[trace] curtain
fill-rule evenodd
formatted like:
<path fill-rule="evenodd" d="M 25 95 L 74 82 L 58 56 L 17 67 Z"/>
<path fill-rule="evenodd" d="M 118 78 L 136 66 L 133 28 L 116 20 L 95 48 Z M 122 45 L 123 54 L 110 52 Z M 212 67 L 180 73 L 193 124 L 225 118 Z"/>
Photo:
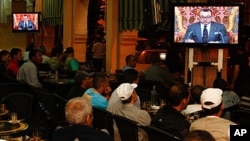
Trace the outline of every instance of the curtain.
<path fill-rule="evenodd" d="M 120 30 L 139 30 L 143 28 L 143 0 L 119 0 L 119 26 Z"/>
<path fill-rule="evenodd" d="M 43 3 L 43 14 L 42 12 L 43 17 L 43 21 L 44 25 L 51 25 L 49 26 L 56 25 L 62 25 L 63 23 L 63 0 L 44 0 Z"/>
<path fill-rule="evenodd" d="M 145 27 L 144 26 L 149 24 L 149 22 L 152 22 L 152 24 L 155 24 L 154 20 L 155 16 L 153 13 L 147 14 L 144 13 L 148 12 L 152 12 L 150 11 L 145 11 L 145 9 L 151 10 L 155 7 L 152 6 L 153 1 L 159 3 L 160 7 L 160 13 L 158 13 L 161 17 L 159 24 L 157 21 L 158 28 L 162 28 L 167 30 L 167 28 L 170 28 L 170 20 L 169 18 L 171 17 L 169 12 L 170 10 L 171 3 L 180 3 L 188 1 L 186 0 L 119 0 L 119 24 L 120 30 L 141 30 Z"/>

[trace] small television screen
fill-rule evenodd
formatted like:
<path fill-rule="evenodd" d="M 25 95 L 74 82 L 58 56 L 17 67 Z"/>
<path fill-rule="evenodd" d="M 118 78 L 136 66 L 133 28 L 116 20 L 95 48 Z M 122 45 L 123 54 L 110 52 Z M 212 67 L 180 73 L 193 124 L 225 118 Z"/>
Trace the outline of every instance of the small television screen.
<path fill-rule="evenodd" d="M 234 3 L 230 4 L 222 3 L 224 4 L 218 3 L 173 3 L 171 12 L 173 16 L 174 21 L 172 25 L 173 32 L 172 33 L 172 41 L 173 45 L 182 45 L 186 47 L 216 47 L 221 48 L 226 47 L 237 46 L 240 44 L 241 40 L 239 36 L 240 34 L 242 20 L 243 10 L 243 3 Z"/>
<path fill-rule="evenodd" d="M 12 31 L 15 32 L 39 32 L 40 28 L 39 21 L 39 12 L 13 12 L 12 15 Z"/>

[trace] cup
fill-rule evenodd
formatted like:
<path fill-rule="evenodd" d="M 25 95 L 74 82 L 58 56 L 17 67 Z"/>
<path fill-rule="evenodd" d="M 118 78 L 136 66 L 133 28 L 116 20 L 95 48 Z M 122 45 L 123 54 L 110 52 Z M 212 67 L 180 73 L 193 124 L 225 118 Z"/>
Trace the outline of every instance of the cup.
<path fill-rule="evenodd" d="M 6 108 L 5 104 L 0 104 L 0 112 L 3 113 L 5 112 Z"/>
<path fill-rule="evenodd" d="M 13 112 L 11 114 L 11 120 L 13 124 L 17 123 L 17 113 Z"/>
<path fill-rule="evenodd" d="M 162 98 L 160 102 L 160 106 L 161 110 L 166 104 L 166 101 L 163 99 Z"/>
<path fill-rule="evenodd" d="M 146 101 L 146 108 L 147 110 L 151 110 L 151 101 Z"/>
<path fill-rule="evenodd" d="M 37 131 L 36 131 L 32 133 L 33 137 L 33 141 L 41 141 L 41 132 Z"/>

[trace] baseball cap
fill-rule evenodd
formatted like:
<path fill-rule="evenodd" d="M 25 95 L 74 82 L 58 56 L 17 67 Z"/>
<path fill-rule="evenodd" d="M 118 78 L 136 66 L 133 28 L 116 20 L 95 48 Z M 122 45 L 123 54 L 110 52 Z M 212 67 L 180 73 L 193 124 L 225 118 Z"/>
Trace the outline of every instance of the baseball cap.
<path fill-rule="evenodd" d="M 82 83 L 82 79 L 83 80 L 87 77 L 92 77 L 94 74 L 94 72 L 91 72 L 89 73 L 85 71 L 80 71 L 76 73 L 74 79 L 76 83 L 77 84 L 81 84 Z"/>
<path fill-rule="evenodd" d="M 223 91 L 221 89 L 215 88 L 208 88 L 204 90 L 203 90 L 200 98 L 201 104 L 203 108 L 207 109 L 211 109 L 221 104 L 222 102 L 222 95 Z M 213 104 L 207 104 L 207 102 L 211 102 Z"/>
<path fill-rule="evenodd" d="M 121 100 L 125 100 L 129 99 L 129 96 L 130 98 L 134 90 L 137 86 L 137 84 L 133 83 L 134 84 L 126 83 L 122 83 L 122 84 L 118 86 L 117 91 L 117 93 Z"/>

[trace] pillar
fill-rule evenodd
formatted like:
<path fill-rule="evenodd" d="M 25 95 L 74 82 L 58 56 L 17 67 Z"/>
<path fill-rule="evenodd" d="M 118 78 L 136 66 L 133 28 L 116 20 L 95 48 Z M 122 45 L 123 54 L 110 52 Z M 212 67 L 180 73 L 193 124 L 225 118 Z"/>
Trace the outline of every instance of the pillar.
<path fill-rule="evenodd" d="M 70 1 L 68 0 L 64 0 L 64 19 L 63 24 L 64 22 L 63 33 L 63 44 L 65 48 L 68 47 L 72 46 L 74 48 L 75 52 L 75 58 L 80 62 L 85 62 L 86 58 L 86 51 L 87 31 L 87 21 L 88 9 L 88 5 L 89 1 L 87 0 L 74 0 Z"/>

